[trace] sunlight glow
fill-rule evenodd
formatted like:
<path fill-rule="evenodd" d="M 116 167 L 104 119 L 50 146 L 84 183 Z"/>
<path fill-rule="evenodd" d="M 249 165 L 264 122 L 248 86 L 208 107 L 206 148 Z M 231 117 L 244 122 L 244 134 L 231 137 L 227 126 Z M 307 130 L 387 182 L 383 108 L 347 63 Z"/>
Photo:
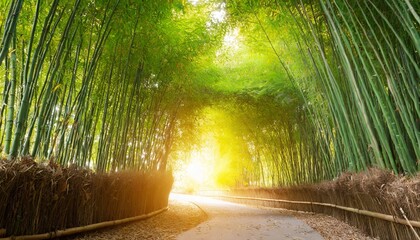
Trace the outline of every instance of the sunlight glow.
<path fill-rule="evenodd" d="M 200 150 L 202 151 L 192 151 L 191 154 L 190 161 L 187 167 L 186 168 L 186 173 L 188 178 L 195 183 L 200 185 L 206 182 L 208 179 L 210 175 L 211 169 L 210 170 L 211 166 L 207 164 L 207 160 L 213 156 L 210 155 L 212 155 L 209 151 L 205 151 L 205 149 Z"/>
<path fill-rule="evenodd" d="M 210 15 L 212 22 L 217 24 L 220 23 L 224 22 L 226 17 L 226 12 L 225 8 L 226 4 L 225 3 L 221 3 L 220 5 L 220 9 L 218 10 L 212 11 Z"/>
<path fill-rule="evenodd" d="M 200 0 L 188 0 L 188 2 L 192 4 L 194 6 L 198 5 L 199 1 Z"/>
<path fill-rule="evenodd" d="M 238 50 L 239 48 L 239 28 L 235 28 L 235 29 L 227 33 L 224 37 L 223 44 L 227 47 L 232 49 L 233 50 Z"/>
<path fill-rule="evenodd" d="M 203 181 L 203 177 L 206 171 L 205 166 L 196 161 L 195 161 L 193 162 L 192 162 L 188 165 L 186 170 L 189 177 L 193 180 L 198 183 L 202 183 Z"/>
<path fill-rule="evenodd" d="M 227 32 L 224 37 L 222 47 L 216 51 L 216 57 L 220 57 L 224 55 L 227 56 L 232 57 L 241 47 L 240 48 L 241 44 L 240 38 L 241 40 L 240 33 L 240 29 L 238 28 L 234 28 L 234 29 Z"/>
<path fill-rule="evenodd" d="M 206 141 L 202 141 L 206 143 L 201 146 L 196 146 L 194 149 L 187 152 L 183 156 L 179 155 L 180 159 L 177 161 L 180 165 L 174 165 L 175 169 L 174 174 L 175 179 L 174 190 L 182 192 L 189 192 L 189 193 L 197 191 L 204 189 L 212 188 L 214 185 L 214 167 L 215 169 L 214 163 L 216 158 L 215 147 L 215 143 L 210 140 Z"/>

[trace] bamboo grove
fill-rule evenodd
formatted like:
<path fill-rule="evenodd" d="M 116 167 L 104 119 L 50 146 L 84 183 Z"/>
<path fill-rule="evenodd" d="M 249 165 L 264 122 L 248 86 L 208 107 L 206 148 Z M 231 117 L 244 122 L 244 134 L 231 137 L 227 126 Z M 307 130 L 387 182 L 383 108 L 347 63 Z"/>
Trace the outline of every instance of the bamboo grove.
<path fill-rule="evenodd" d="M 199 127 L 205 109 L 211 108 L 221 114 L 210 128 L 217 140 L 222 155 L 230 153 L 232 165 L 232 184 L 270 186 L 310 183 L 333 178 L 345 171 L 361 171 L 374 167 L 390 169 L 395 173 L 414 175 L 419 171 L 420 147 L 419 135 L 420 22 L 418 1 L 404 0 L 351 0 L 225 1 L 134 1 L 124 0 L 72 1 L 11 0 L 0 3 L 4 15 L 0 16 L 1 35 L 0 70 L 1 77 L 0 142 L 3 154 L 10 159 L 28 155 L 40 160 L 52 159 L 63 165 L 75 164 L 104 172 L 126 169 L 147 170 L 165 169 L 169 159 L 176 161 L 176 152 L 189 151 L 193 145 L 199 145 Z"/>
<path fill-rule="evenodd" d="M 207 40 L 197 22 L 190 26 L 195 35 L 189 35 L 179 30 L 190 20 L 182 16 L 182 8 L 166 1 L 81 1 L 38 0 L 34 1 L 13 0 L 1 2 L 0 7 L 4 14 L 0 18 L 2 38 L 0 68 L 2 87 L 2 100 L 0 121 L 2 153 L 10 159 L 27 155 L 40 160 L 52 159 L 64 166 L 73 164 L 94 169 L 100 172 L 128 169 L 147 170 L 166 169 L 166 164 L 171 145 L 178 112 L 185 89 L 179 83 L 186 80 L 183 71 L 191 58 L 205 45 Z M 179 15 L 177 21 L 169 26 L 175 14 Z M 183 47 L 189 47 L 190 51 L 184 51 Z"/>
<path fill-rule="evenodd" d="M 244 147 L 231 162 L 235 169 L 232 174 L 235 179 L 230 183 L 239 186 L 284 186 L 316 182 L 337 177 L 344 171 L 363 171 L 372 167 L 391 170 L 396 174 L 415 175 L 419 169 L 419 100 L 420 56 L 419 14 L 420 4 L 416 1 L 400 1 L 396 0 L 374 1 L 323 0 L 319 1 L 231 1 L 226 5 L 230 12 L 231 29 L 240 29 L 246 51 L 236 50 L 226 61 L 215 60 L 210 73 L 206 73 L 211 80 L 213 90 L 225 96 L 223 100 L 217 100 L 215 104 L 219 111 L 231 116 L 231 128 L 235 135 L 234 142 Z M 221 133 L 216 135 L 220 145 L 229 145 Z M 215 80 L 212 75 L 222 78 L 226 75 L 235 82 Z M 221 120 L 219 126 L 227 123 Z"/>
<path fill-rule="evenodd" d="M 419 121 L 419 104 L 420 22 L 418 16 L 420 5 L 411 1 L 344 1 L 315 1 L 309 4 L 295 3 L 290 6 L 278 6 L 292 14 L 296 29 L 295 38 L 299 52 L 306 63 L 304 67 L 311 69 L 304 75 L 291 71 L 289 77 L 300 93 L 301 107 L 306 110 L 304 114 L 296 107 L 293 126 L 287 123 L 276 124 L 274 129 L 267 132 L 278 139 L 276 146 L 285 146 L 276 156 L 275 164 L 282 164 L 281 170 L 275 171 L 283 184 L 292 184 L 318 181 L 325 178 L 330 179 L 345 171 L 362 171 L 369 167 L 388 168 L 396 173 L 416 174 L 420 166 L 418 162 L 420 146 Z M 268 150 L 271 154 L 277 148 L 268 143 Z M 277 129 L 286 124 L 286 132 Z M 288 145 L 282 145 L 283 141 L 290 141 Z M 314 90 L 319 94 L 308 93 Z M 291 70 L 285 65 L 286 72 Z"/>

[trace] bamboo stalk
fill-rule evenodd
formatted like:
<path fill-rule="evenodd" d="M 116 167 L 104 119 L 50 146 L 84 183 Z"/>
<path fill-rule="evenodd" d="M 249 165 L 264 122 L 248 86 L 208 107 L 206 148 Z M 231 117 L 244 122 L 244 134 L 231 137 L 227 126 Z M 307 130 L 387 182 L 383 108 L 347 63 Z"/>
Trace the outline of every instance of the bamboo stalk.
<path fill-rule="evenodd" d="M 13 126 L 14 110 L 16 91 L 16 76 L 17 72 L 16 67 L 17 62 L 16 59 L 16 34 L 14 34 L 12 41 L 12 50 L 10 60 L 10 69 L 11 73 L 10 86 L 10 98 L 7 104 L 8 104 L 7 119 L 6 118 L 5 131 L 6 136 L 5 141 L 5 154 L 9 154 Z"/>
<path fill-rule="evenodd" d="M 304 201 L 297 201 L 277 199 L 261 198 L 243 197 L 237 196 L 233 196 L 221 195 L 219 196 L 207 196 L 210 197 L 217 197 L 237 199 L 248 200 L 262 201 L 271 202 L 276 202 L 296 204 L 313 205 L 328 207 L 340 209 L 346 211 L 355 213 L 383 220 L 397 223 L 418 228 L 420 228 L 420 221 L 409 220 L 399 218 L 391 215 L 374 212 L 368 210 L 364 210 L 348 207 L 338 205 L 329 203 L 312 202 Z"/>
<path fill-rule="evenodd" d="M 144 220 L 154 216 L 168 210 L 168 207 L 166 207 L 156 211 L 138 216 L 117 220 L 103 222 L 99 223 L 91 224 L 86 226 L 70 228 L 65 230 L 60 230 L 53 232 L 31 235 L 13 236 L 5 238 L 0 238 L 0 240 L 34 240 L 49 239 L 59 237 L 67 236 L 71 235 L 99 229 L 123 224 L 135 221 Z M 0 229 L 0 237 L 2 234 L 1 229 Z"/>
<path fill-rule="evenodd" d="M 18 20 L 19 15 L 24 1 L 23 0 L 19 0 L 17 1 L 13 1 L 10 7 L 10 9 L 8 13 L 7 18 L 5 29 L 2 40 L 0 44 L 0 46 L 4 46 L 0 49 L 0 66 L 4 59 L 7 55 L 9 50 L 9 46 L 12 41 L 14 37 Z"/>

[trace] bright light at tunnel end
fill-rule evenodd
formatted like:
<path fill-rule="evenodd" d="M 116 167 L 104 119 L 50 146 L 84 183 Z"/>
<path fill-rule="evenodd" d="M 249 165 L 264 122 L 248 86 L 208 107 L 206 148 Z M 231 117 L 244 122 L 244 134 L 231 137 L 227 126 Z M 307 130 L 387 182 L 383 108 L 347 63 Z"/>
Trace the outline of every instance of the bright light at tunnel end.
<path fill-rule="evenodd" d="M 179 171 L 175 173 L 175 190 L 182 192 L 193 192 L 201 190 L 205 188 L 211 188 L 214 184 L 213 174 L 214 154 L 210 148 L 204 148 L 199 150 L 194 150 L 190 152 L 188 157 L 182 167 Z"/>
<path fill-rule="evenodd" d="M 197 161 L 192 161 L 187 167 L 186 171 L 189 178 L 190 178 L 197 183 L 201 184 L 202 183 L 204 182 L 204 178 L 206 171 L 205 166 L 204 166 Z"/>

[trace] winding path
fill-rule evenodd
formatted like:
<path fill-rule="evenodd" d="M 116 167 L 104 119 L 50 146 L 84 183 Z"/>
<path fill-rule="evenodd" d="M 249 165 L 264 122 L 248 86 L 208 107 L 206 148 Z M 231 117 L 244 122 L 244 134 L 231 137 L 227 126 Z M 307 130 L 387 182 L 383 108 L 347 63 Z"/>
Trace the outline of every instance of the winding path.
<path fill-rule="evenodd" d="M 176 240 L 213 240 L 217 239 L 224 240 L 269 240 L 288 239 L 301 240 L 305 239 L 316 240 L 322 240 L 321 235 L 315 231 L 305 223 L 289 215 L 285 215 L 278 210 L 274 209 L 253 207 L 202 197 L 172 194 L 172 198 L 193 202 L 209 215 L 209 220 L 200 224 L 196 227 L 185 232 L 178 236 Z"/>

